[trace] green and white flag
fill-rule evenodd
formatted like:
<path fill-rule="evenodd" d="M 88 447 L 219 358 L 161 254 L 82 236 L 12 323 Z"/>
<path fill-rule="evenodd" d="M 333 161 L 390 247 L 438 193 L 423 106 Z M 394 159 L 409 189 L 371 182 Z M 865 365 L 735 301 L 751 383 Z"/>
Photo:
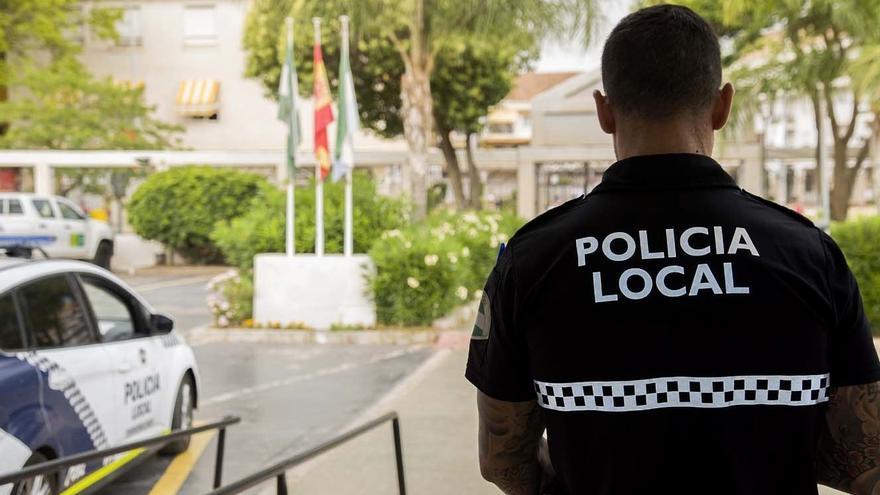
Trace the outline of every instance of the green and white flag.
<path fill-rule="evenodd" d="M 338 117 L 337 126 L 337 136 L 334 161 L 332 171 L 332 177 L 335 182 L 345 176 L 354 166 L 354 136 L 359 129 L 359 115 L 349 59 L 349 51 L 348 42 L 343 42 L 341 49 L 338 104 L 337 113 Z"/>
<path fill-rule="evenodd" d="M 286 146 L 286 155 L 288 171 L 288 176 L 292 181 L 295 174 L 295 159 L 296 151 L 301 140 L 298 110 L 296 104 L 298 93 L 298 80 L 293 58 L 293 43 L 292 36 L 289 36 L 286 48 L 285 61 L 282 70 L 279 86 L 279 107 L 277 117 L 288 126 L 288 136 Z"/>

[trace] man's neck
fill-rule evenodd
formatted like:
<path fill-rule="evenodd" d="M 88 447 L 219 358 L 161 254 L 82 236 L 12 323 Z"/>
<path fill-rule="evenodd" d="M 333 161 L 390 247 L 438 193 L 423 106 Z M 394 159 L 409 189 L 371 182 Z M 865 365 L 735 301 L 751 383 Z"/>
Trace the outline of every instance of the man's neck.
<path fill-rule="evenodd" d="M 615 135 L 615 149 L 618 161 L 633 156 L 658 154 L 687 153 L 711 155 L 714 142 L 712 132 L 705 132 L 695 128 L 691 123 L 666 122 L 653 124 L 644 124 L 630 127 L 624 125 L 621 131 Z"/>

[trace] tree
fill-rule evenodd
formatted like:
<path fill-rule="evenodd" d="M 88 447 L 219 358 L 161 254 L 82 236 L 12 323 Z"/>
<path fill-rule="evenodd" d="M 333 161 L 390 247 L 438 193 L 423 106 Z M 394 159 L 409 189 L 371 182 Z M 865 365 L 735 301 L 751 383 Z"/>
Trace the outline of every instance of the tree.
<path fill-rule="evenodd" d="M 154 108 L 143 103 L 142 89 L 119 86 L 108 78 L 100 79 L 92 77 L 76 59 L 64 58 L 44 67 L 31 67 L 13 80 L 13 89 L 20 88 L 18 96 L 0 104 L 0 114 L 11 124 L 6 133 L 0 137 L 0 147 L 26 149 L 161 149 L 179 146 L 174 134 L 182 128 L 154 119 L 152 115 Z"/>
<path fill-rule="evenodd" d="M 748 96 L 738 98 L 738 104 L 747 106 L 756 102 L 755 96 L 762 93 L 772 98 L 778 94 L 801 95 L 807 97 L 812 104 L 819 141 L 823 139 L 823 122 L 829 120 L 833 147 L 833 169 L 830 196 L 830 216 L 832 220 L 842 220 L 846 217 L 855 180 L 868 155 L 871 140 L 865 139 L 854 156 L 850 156 L 850 145 L 855 137 L 856 124 L 865 104 L 864 88 L 848 79 L 850 72 L 865 43 L 877 40 L 876 27 L 880 18 L 880 1 L 815 0 L 797 1 L 744 0 L 735 2 L 714 2 L 706 0 L 694 0 L 684 2 L 712 21 L 721 35 L 732 41 L 733 50 L 726 60 L 738 89 L 745 89 Z M 816 155 L 818 176 L 823 177 L 821 147 L 817 141 Z M 843 115 L 839 114 L 839 100 L 848 101 L 848 111 Z"/>
<path fill-rule="evenodd" d="M 85 9 L 79 0 L 0 0 L 0 85 L 12 98 L 0 98 L 0 112 L 7 126 L 0 135 L 0 147 L 14 148 L 63 149 L 161 149 L 176 145 L 173 135 L 181 128 L 152 119 L 153 108 L 142 103 L 142 90 L 117 85 L 109 79 L 95 79 L 77 59 L 82 47 L 77 32 L 82 35 L 86 25 L 98 38 L 116 40 L 115 24 L 122 14 L 118 9 Z"/>
<path fill-rule="evenodd" d="M 491 106 L 502 100 L 510 91 L 515 76 L 536 57 L 535 43 L 526 38 L 520 43 L 501 46 L 476 40 L 447 44 L 438 51 L 436 66 L 431 81 L 434 100 L 434 113 L 439 146 L 444 155 L 450 181 L 457 206 L 461 209 L 469 208 L 476 209 L 481 208 L 481 194 L 482 184 L 472 151 L 473 136 L 482 129 L 483 121 Z M 461 170 L 451 135 L 456 130 L 466 137 L 466 155 L 468 166 L 469 198 L 465 198 Z"/>
<path fill-rule="evenodd" d="M 336 16 L 345 12 L 351 16 L 358 48 L 365 39 L 367 48 L 390 43 L 404 69 L 400 78 L 400 103 L 399 114 L 409 150 L 408 158 L 413 189 L 412 197 L 417 217 L 424 217 L 427 205 L 426 178 L 428 149 L 433 142 L 432 134 L 434 129 L 433 98 L 430 81 L 435 68 L 437 54 L 445 43 L 456 40 L 468 40 L 477 37 L 503 46 L 511 35 L 518 37 L 525 33 L 532 35 L 536 40 L 552 36 L 558 38 L 577 35 L 588 38 L 595 19 L 595 0 L 560 0 L 552 2 L 529 0 L 462 0 L 454 2 L 440 2 L 429 0 L 366 0 L 355 2 L 344 0 L 304 0 L 287 3 L 294 18 L 301 22 L 315 16 L 329 19 L 330 32 L 336 29 Z M 271 32 L 277 37 L 273 44 L 276 50 L 283 34 L 280 16 L 268 13 L 274 8 L 285 4 L 284 0 L 264 0 L 257 2 L 247 28 L 253 30 L 255 24 L 263 26 L 257 35 L 246 34 L 245 42 L 252 54 L 255 50 L 248 45 L 248 40 L 256 38 L 271 39 Z M 263 43 L 256 50 L 264 61 L 268 51 Z M 387 80 L 379 79 L 376 86 L 385 89 Z M 361 100 L 373 97 L 370 93 Z"/>
<path fill-rule="evenodd" d="M 143 90 L 116 84 L 108 78 L 94 78 L 78 60 L 81 49 L 80 37 L 86 27 L 99 38 L 113 40 L 117 37 L 115 26 L 121 15 L 120 9 L 100 8 L 86 9 L 80 0 L 0 0 L 0 113 L 4 121 L 0 124 L 0 148 L 41 149 L 159 149 L 179 147 L 179 139 L 175 136 L 182 128 L 159 121 L 153 117 L 154 108 L 143 103 Z M 90 169 L 61 169 L 58 173 L 62 196 L 75 189 L 109 198 L 106 170 Z M 111 173 L 111 182 L 136 176 L 143 171 L 119 170 Z"/>

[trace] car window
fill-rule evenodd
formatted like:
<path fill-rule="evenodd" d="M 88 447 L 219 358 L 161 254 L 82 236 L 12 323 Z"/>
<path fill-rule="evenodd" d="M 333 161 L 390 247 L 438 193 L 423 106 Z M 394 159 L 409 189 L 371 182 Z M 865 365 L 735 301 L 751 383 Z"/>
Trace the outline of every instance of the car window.
<path fill-rule="evenodd" d="M 84 291 L 93 311 L 97 324 L 99 333 L 103 342 L 124 340 L 137 337 L 136 332 L 135 320 L 128 304 L 118 295 L 104 286 L 88 279 L 83 279 L 82 284 Z"/>
<path fill-rule="evenodd" d="M 18 290 L 19 298 L 24 304 L 24 316 L 32 339 L 31 346 L 39 348 L 65 346 L 66 347 L 94 343 L 86 313 L 76 297 L 68 278 L 62 275 L 46 278 L 31 283 Z"/>
<path fill-rule="evenodd" d="M 32 204 L 36 210 L 39 216 L 43 218 L 54 218 L 55 216 L 54 212 L 49 201 L 42 199 L 33 199 Z"/>
<path fill-rule="evenodd" d="M 20 200 L 16 199 L 8 199 L 4 200 L 0 200 L 0 215 L 21 215 L 23 212 L 22 206 Z"/>
<path fill-rule="evenodd" d="M 9 199 L 6 206 L 5 214 L 14 215 L 19 215 L 23 214 L 23 209 L 21 201 L 17 199 Z"/>
<path fill-rule="evenodd" d="M 58 200 L 57 204 L 62 218 L 72 220 L 81 220 L 85 218 L 82 215 L 72 207 L 65 203 Z"/>
<path fill-rule="evenodd" d="M 7 351 L 22 349 L 24 346 L 17 313 L 12 295 L 10 294 L 0 297 L 0 348 Z"/>

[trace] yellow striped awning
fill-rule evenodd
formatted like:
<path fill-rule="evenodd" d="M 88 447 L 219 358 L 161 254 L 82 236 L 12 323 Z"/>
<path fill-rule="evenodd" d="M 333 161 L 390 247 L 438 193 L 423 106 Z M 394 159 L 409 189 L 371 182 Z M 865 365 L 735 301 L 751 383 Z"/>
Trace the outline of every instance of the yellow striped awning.
<path fill-rule="evenodd" d="M 176 107 L 178 113 L 185 116 L 198 117 L 209 117 L 216 114 L 219 108 L 219 93 L 220 85 L 219 81 L 207 79 L 199 79 L 197 80 L 187 80 L 181 81 L 176 98 Z"/>

